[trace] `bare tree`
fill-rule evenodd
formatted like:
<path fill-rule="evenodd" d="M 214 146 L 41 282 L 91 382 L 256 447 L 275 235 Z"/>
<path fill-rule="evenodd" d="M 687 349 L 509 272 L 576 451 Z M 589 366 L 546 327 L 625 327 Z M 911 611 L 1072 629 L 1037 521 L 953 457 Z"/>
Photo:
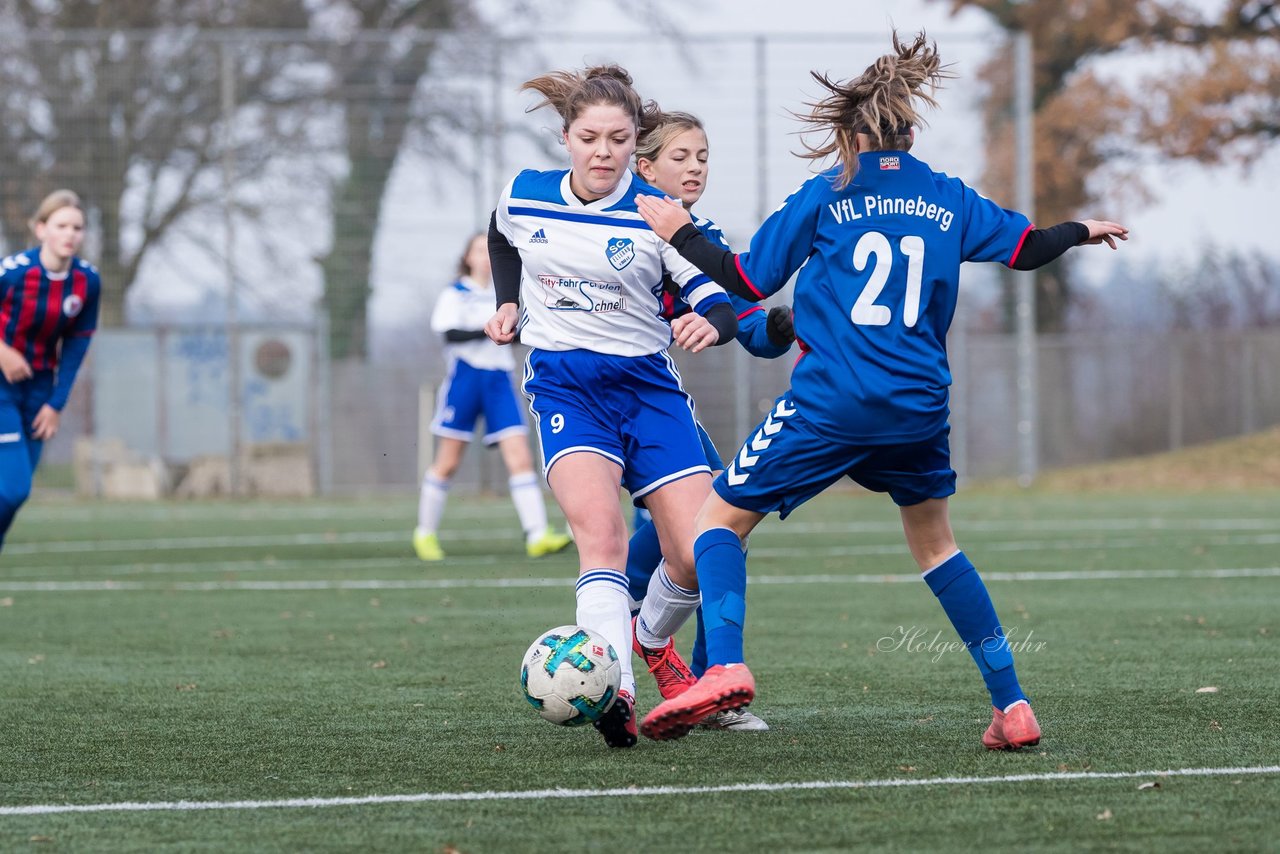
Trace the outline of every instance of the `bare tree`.
<path fill-rule="evenodd" d="M 58 185 L 77 188 L 91 211 L 100 239 L 99 265 L 104 276 L 103 322 L 114 325 L 122 320 L 124 295 L 147 255 L 179 219 L 222 199 L 211 170 L 222 154 L 219 51 L 203 34 L 252 26 L 298 26 L 306 20 L 302 2 L 271 3 L 267 18 L 260 3 L 221 4 L 135 0 L 107 4 L 76 0 L 49 3 L 9 0 L 0 10 L 5 27 L 0 56 L 0 85 L 9 95 L 0 106 L 7 156 L 0 159 L 3 236 L 10 249 L 28 241 L 26 218 L 38 198 Z M 274 85 L 299 57 L 296 51 L 262 46 L 250 57 L 238 46 L 237 86 L 240 102 L 274 107 L 256 133 L 237 140 L 236 159 L 243 173 L 250 176 L 289 140 L 291 122 L 279 121 L 282 109 L 306 103 L 306 92 Z"/>
<path fill-rule="evenodd" d="M 1100 0 L 949 0 L 954 12 L 973 7 L 985 11 L 1003 30 L 1029 32 L 1035 45 L 1033 90 L 1036 215 L 1045 224 L 1072 218 L 1099 200 L 1100 187 L 1088 179 L 1104 168 L 1138 155 L 1140 146 L 1153 148 L 1159 155 L 1219 162 L 1233 158 L 1246 161 L 1262 152 L 1261 143 L 1276 137 L 1280 108 L 1280 56 L 1274 47 L 1280 27 L 1276 2 L 1265 0 L 1227 0 L 1211 13 L 1175 0 L 1138 0 L 1125 4 Z M 989 141 L 986 183 L 992 192 L 1012 198 L 1013 138 L 1011 103 L 1014 70 L 1004 52 L 997 52 L 979 73 L 991 89 L 986 108 Z M 1155 46 L 1187 51 L 1196 59 L 1126 80 L 1127 86 L 1100 78 L 1091 65 L 1097 58 L 1132 51 L 1149 53 Z M 1061 331 L 1073 293 L 1066 259 L 1044 269 L 1038 277 L 1037 326 L 1043 331 Z M 1130 190 L 1143 190 L 1131 179 Z"/>

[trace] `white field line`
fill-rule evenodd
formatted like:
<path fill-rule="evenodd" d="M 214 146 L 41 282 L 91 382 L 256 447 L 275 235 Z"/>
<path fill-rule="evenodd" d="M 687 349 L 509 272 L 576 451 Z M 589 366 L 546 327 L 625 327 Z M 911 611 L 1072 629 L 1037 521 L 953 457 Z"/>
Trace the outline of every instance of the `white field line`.
<path fill-rule="evenodd" d="M 149 550 L 173 550 L 177 551 L 285 546 L 327 546 L 362 543 L 409 542 L 403 532 L 355 532 L 335 533 L 316 533 L 105 540 L 29 542 L 6 545 L 4 553 L 10 555 L 44 555 Z M 982 544 L 984 550 L 1004 552 L 1050 550 L 1098 550 L 1128 548 L 1150 548 L 1161 543 L 1148 537 L 1125 539 L 1085 540 L 1078 539 L 1006 541 Z M 753 547 L 752 553 L 762 557 L 883 555 L 904 553 L 906 547 L 900 543 L 804 549 Z M 1280 545 L 1280 533 L 1270 534 L 1209 537 L 1198 542 L 1207 546 Z M 472 531 L 447 534 L 442 538 L 472 541 L 489 541 L 515 539 L 517 533 L 502 531 L 485 532 Z M 1160 532 L 1166 536 L 1200 534 L 1192 530 L 1171 529 Z M 775 533 L 801 533 L 793 527 Z M 753 535 L 753 539 L 771 538 L 772 534 Z"/>
<path fill-rule="evenodd" d="M 986 776 L 830 781 L 766 782 L 705 786 L 660 786 L 602 789 L 552 789 L 513 791 L 445 792 L 325 798 L 296 798 L 273 800 L 128 802 L 89 804 L 63 804 L 0 806 L 0 816 L 21 816 L 63 813 L 243 810 L 283 808 L 319 808 L 408 803 L 470 802 L 479 801 L 518 801 L 612 797 L 621 798 L 712 794 L 773 793 L 793 791 L 856 790 L 1025 783 L 1182 777 L 1211 777 L 1279 774 L 1280 766 L 1255 766 L 1110 772 L 1062 772 Z"/>
<path fill-rule="evenodd" d="M 98 581 L 42 581 L 18 582 L 0 581 L 0 592 L 160 591 L 165 592 L 351 590 L 417 590 L 570 587 L 576 580 L 568 575 L 556 577 L 429 579 L 365 579 L 168 582 L 125 581 L 106 579 Z M 1021 572 L 982 572 L 982 579 L 988 582 L 1145 580 L 1150 579 L 1219 579 L 1280 577 L 1280 567 L 1190 570 L 1100 570 Z M 827 574 L 780 576 L 748 576 L 748 583 L 758 585 L 870 584 L 919 583 L 920 575 L 912 574 Z"/>

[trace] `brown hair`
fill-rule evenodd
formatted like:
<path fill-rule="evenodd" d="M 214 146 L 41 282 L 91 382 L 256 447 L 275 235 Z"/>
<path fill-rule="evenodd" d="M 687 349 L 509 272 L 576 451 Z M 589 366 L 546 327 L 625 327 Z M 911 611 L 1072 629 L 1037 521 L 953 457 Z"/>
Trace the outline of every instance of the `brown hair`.
<path fill-rule="evenodd" d="M 472 245 L 476 239 L 487 235 L 487 232 L 476 232 L 469 237 L 465 244 L 457 265 L 457 274 L 460 276 L 471 276 L 472 272 L 471 268 L 467 260 Z"/>
<path fill-rule="evenodd" d="M 586 107 L 601 104 L 617 106 L 632 116 L 638 133 L 645 108 L 641 98 L 634 88 L 631 75 L 619 65 L 591 66 L 582 72 L 554 71 L 529 80 L 521 85 L 520 91 L 534 90 L 544 98 L 526 111 L 531 112 L 544 106 L 552 106 L 562 118 L 565 131 Z"/>
<path fill-rule="evenodd" d="M 641 158 L 651 161 L 656 160 L 665 146 L 675 137 L 687 131 L 695 129 L 705 131 L 703 124 L 699 118 L 690 113 L 679 111 L 664 112 L 653 102 L 649 102 L 645 107 L 634 157 L 637 164 Z"/>
<path fill-rule="evenodd" d="M 825 75 L 812 70 L 811 76 L 830 93 L 826 98 L 806 104 L 812 112 L 795 116 L 816 129 L 828 132 L 821 145 L 802 143 L 807 151 L 799 156 L 816 161 L 836 152 L 843 166 L 835 187 L 842 190 L 851 182 L 858 168 L 857 134 L 864 133 L 871 138 L 873 150 L 908 150 L 912 144 L 911 127 L 925 124 L 917 111 L 916 100 L 925 105 L 938 106 L 932 94 L 939 88 L 943 79 L 956 76 L 942 65 L 935 43 L 929 43 L 922 31 L 910 45 L 902 44 L 895 30 L 893 34 L 893 52 L 880 57 L 857 78 L 847 82 L 835 82 Z"/>
<path fill-rule="evenodd" d="M 28 224 L 34 233 L 37 224 L 45 223 L 57 211 L 65 207 L 74 207 L 83 213 L 84 209 L 80 197 L 74 191 L 67 189 L 60 189 L 54 191 L 45 197 L 40 203 Z"/>

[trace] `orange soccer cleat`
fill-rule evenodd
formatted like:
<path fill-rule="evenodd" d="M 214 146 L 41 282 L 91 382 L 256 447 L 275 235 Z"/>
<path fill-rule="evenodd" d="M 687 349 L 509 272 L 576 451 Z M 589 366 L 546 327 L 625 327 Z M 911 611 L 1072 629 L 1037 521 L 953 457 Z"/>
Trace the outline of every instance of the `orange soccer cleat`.
<path fill-rule="evenodd" d="M 991 750 L 1012 750 L 1037 745 L 1041 737 L 1041 731 L 1030 705 L 1025 702 L 1019 702 L 1010 708 L 1007 713 L 993 707 L 993 721 L 982 736 L 983 745 Z"/>
<path fill-rule="evenodd" d="M 646 737 L 656 740 L 665 740 L 683 737 L 704 719 L 726 709 L 740 709 L 750 703 L 755 693 L 754 677 L 745 665 L 724 666 L 717 665 L 712 667 L 691 687 L 674 698 L 666 700 L 650 712 L 641 723 L 640 730 Z"/>
<path fill-rule="evenodd" d="M 665 699 L 671 699 L 678 696 L 695 684 L 697 680 L 676 650 L 672 637 L 662 649 L 652 649 L 642 646 L 635 634 L 636 618 L 633 618 L 633 651 L 643 659 L 656 680 L 661 696 Z"/>

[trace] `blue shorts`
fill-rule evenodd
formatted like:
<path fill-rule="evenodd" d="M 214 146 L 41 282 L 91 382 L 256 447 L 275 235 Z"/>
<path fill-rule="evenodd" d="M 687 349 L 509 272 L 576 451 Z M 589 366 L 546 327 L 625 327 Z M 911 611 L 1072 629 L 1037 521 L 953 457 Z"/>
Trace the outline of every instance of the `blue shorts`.
<path fill-rule="evenodd" d="M 533 349 L 527 357 L 523 387 L 536 424 L 542 451 L 544 476 L 566 454 L 592 451 L 622 466 L 622 483 L 636 501 L 669 482 L 710 470 L 694 416 L 692 400 L 683 390 L 676 367 L 666 352 L 637 357 L 612 356 L 583 350 L 551 351 Z"/>
<path fill-rule="evenodd" d="M 725 466 L 721 457 L 710 436 L 700 422 L 695 422 L 702 444 L 703 449 L 706 460 L 712 471 L 714 472 L 723 470 Z"/>
<path fill-rule="evenodd" d="M 888 493 L 898 506 L 911 506 L 932 498 L 945 498 L 955 493 L 956 474 L 950 465 L 948 426 L 927 440 L 902 445 L 870 445 L 841 443 L 815 433 L 795 407 L 789 391 L 776 400 L 774 408 L 741 448 L 727 470 L 714 481 L 713 487 L 720 497 L 733 506 L 766 514 L 777 510 L 784 519 L 796 508 L 845 476 L 871 491 Z"/>
<path fill-rule="evenodd" d="M 484 443 L 494 444 L 510 435 L 525 435 L 527 431 L 512 387 L 511 376 L 508 371 L 478 369 L 460 360 L 455 360 L 439 392 L 436 416 L 432 423 L 432 432 L 439 436 L 469 441 L 473 438 L 478 418 L 483 415 L 485 426 Z"/>

